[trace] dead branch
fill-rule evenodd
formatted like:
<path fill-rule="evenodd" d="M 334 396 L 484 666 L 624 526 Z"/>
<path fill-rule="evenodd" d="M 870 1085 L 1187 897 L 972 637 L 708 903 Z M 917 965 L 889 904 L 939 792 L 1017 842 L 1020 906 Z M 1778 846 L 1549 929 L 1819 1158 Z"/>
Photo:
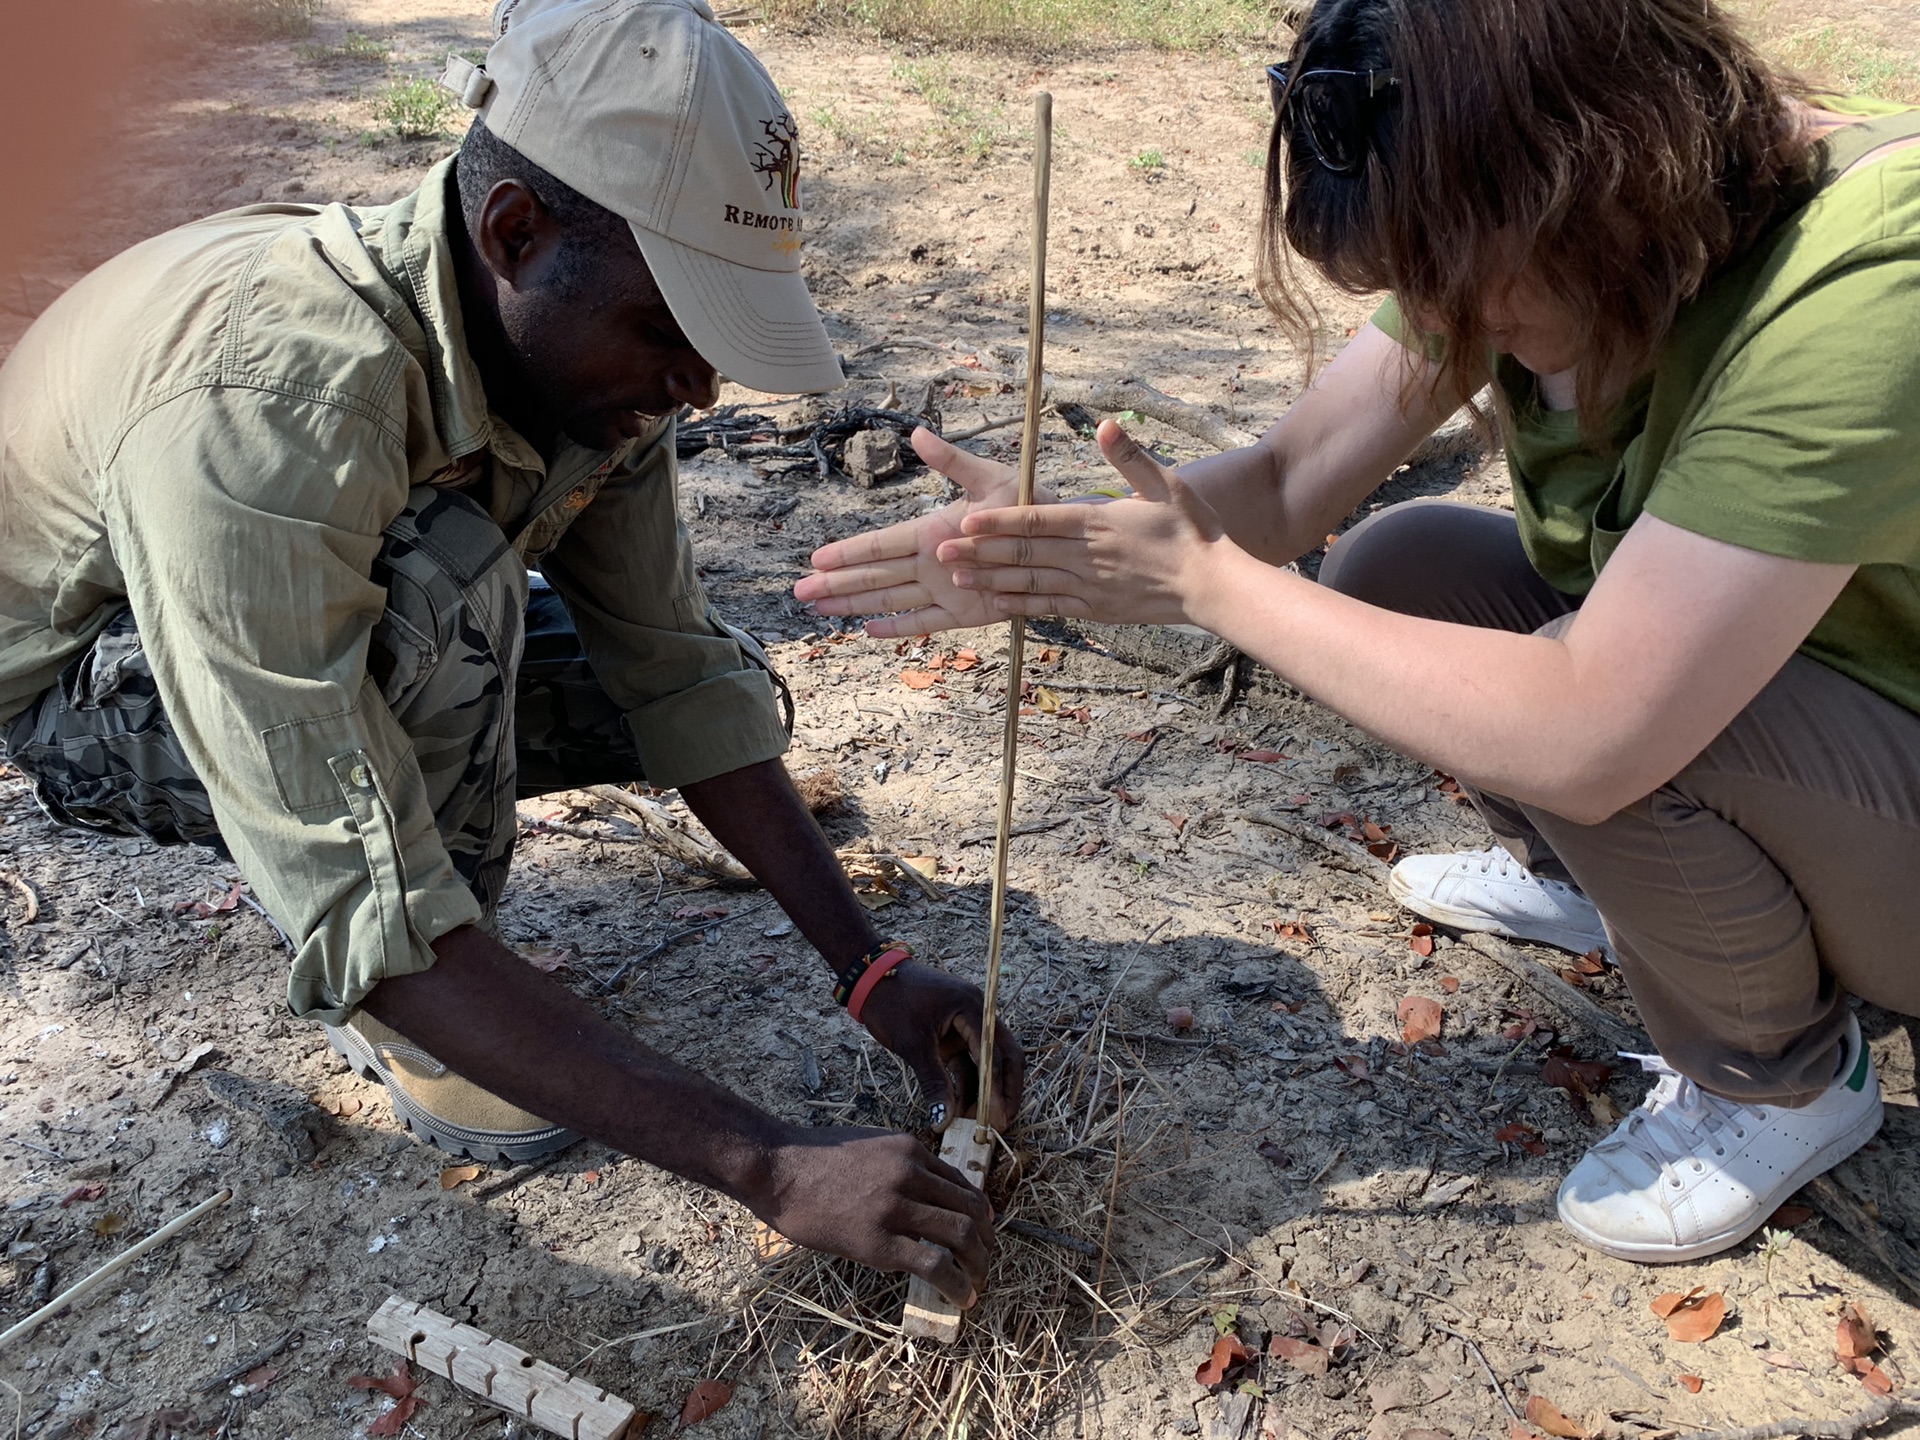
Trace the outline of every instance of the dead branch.
<path fill-rule="evenodd" d="M 1611 1048 L 1632 1053 L 1648 1053 L 1653 1044 L 1641 1030 L 1616 1017 L 1546 966 L 1498 937 L 1481 933 L 1464 934 L 1460 942 L 1487 958 L 1565 1016 L 1593 1032 Z"/>
<path fill-rule="evenodd" d="M 757 888 L 759 882 L 732 856 L 716 845 L 710 845 L 692 835 L 680 820 L 661 804 L 613 785 L 586 786 L 587 793 L 634 816 L 658 846 L 672 857 L 710 876 L 722 885 L 737 888 Z"/>
<path fill-rule="evenodd" d="M 1840 1227 L 1869 1250 L 1885 1269 L 1895 1277 L 1912 1298 L 1920 1299 L 1920 1254 L 1876 1219 L 1835 1181 L 1830 1173 L 1811 1181 L 1803 1191 L 1822 1215 Z"/>
<path fill-rule="evenodd" d="M 1141 750 L 1126 764 L 1098 783 L 1101 791 L 1111 791 L 1117 786 L 1145 760 L 1152 751 L 1160 738 L 1161 730 L 1157 728 L 1150 732 Z"/>
<path fill-rule="evenodd" d="M 1887 1396 L 1850 1415 L 1828 1420 L 1797 1418 L 1748 1427 L 1714 1432 L 1693 1432 L 1687 1440 L 1785 1440 L 1789 1437 L 1808 1437 L 1812 1440 L 1849 1440 L 1892 1419 L 1920 1415 L 1920 1403 L 1904 1396 Z"/>
<path fill-rule="evenodd" d="M 1334 832 L 1294 816 L 1267 812 L 1242 812 L 1234 817 L 1245 822 L 1280 831 L 1296 839 L 1326 851 L 1340 867 L 1382 881 L 1389 868 L 1384 862 L 1361 846 Z"/>
<path fill-rule="evenodd" d="M 1077 405 L 1103 413 L 1131 411 L 1192 436 L 1221 451 L 1251 445 L 1257 437 L 1227 423 L 1207 408 L 1177 399 L 1137 379 L 1115 382 L 1083 382 L 1062 380 L 1048 376 L 1045 396 L 1054 406 Z"/>
<path fill-rule="evenodd" d="M 20 894 L 25 908 L 25 914 L 22 923 L 33 924 L 38 920 L 40 912 L 39 898 L 34 886 L 24 878 L 13 871 L 0 872 L 0 877 Z"/>

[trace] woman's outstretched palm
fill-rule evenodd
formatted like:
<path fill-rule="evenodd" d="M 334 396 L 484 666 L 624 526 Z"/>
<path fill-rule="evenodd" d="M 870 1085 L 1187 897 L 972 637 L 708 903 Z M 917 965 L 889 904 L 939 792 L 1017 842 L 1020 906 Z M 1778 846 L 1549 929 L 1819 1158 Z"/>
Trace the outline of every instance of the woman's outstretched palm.
<path fill-rule="evenodd" d="M 815 572 L 798 582 L 794 595 L 824 615 L 877 615 L 865 628 L 877 638 L 907 637 L 951 629 L 976 627 L 1004 620 L 1005 614 L 991 609 L 992 594 L 955 587 L 950 568 L 936 559 L 940 544 L 960 537 L 962 520 L 973 511 L 1003 507 L 1017 502 L 1017 477 L 1013 468 L 967 453 L 921 428 L 911 437 L 915 450 L 929 466 L 964 488 L 966 497 L 925 516 L 822 547 L 810 558 Z"/>

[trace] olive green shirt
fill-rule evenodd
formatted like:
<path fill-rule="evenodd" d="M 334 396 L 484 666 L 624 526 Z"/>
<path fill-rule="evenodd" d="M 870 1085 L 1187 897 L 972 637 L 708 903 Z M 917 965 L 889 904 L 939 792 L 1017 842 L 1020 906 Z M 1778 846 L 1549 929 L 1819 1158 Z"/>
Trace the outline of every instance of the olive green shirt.
<path fill-rule="evenodd" d="M 338 1024 L 379 980 L 428 968 L 432 941 L 481 913 L 438 839 L 412 747 L 366 672 L 368 639 L 386 604 L 370 575 L 385 530 L 420 483 L 460 487 L 486 508 L 526 563 L 538 566 L 570 606 L 597 677 L 625 712 L 649 780 L 676 787 L 778 756 L 787 742 L 770 682 L 708 608 L 678 514 L 672 423 L 607 454 L 569 445 L 544 458 L 492 413 L 465 343 L 449 233 L 451 161 L 401 202 L 380 208 L 259 206 L 218 215 L 147 240 L 83 279 L 36 321 L 0 371 L 0 723 L 30 705 L 121 609 L 132 604 L 163 703 L 237 861 L 297 949 L 288 995 L 294 1013 Z"/>
<path fill-rule="evenodd" d="M 1843 175 L 1854 163 L 1890 141 L 1920 133 L 1920 115 L 1863 101 L 1821 101 L 1835 109 L 1877 116 L 1829 136 L 1825 181 L 1816 195 L 1683 309 L 1655 364 L 1610 422 L 1607 454 L 1584 442 L 1575 413 L 1545 409 L 1534 376 L 1510 357 L 1497 357 L 1494 376 L 1510 411 L 1505 436 L 1521 538 L 1534 568 L 1557 590 L 1584 596 L 1635 519 L 1645 512 L 1692 532 L 1768 554 L 1859 568 L 1800 650 L 1910 709 L 1920 713 L 1920 149 L 1901 150 Z M 1374 322 L 1403 340 L 1410 329 L 1390 301 Z"/>

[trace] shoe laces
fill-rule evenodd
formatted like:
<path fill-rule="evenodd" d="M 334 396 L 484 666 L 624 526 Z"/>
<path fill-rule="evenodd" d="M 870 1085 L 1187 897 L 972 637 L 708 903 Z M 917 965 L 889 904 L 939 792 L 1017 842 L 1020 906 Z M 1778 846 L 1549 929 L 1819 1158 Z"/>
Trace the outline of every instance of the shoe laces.
<path fill-rule="evenodd" d="M 1652 1091 L 1603 1144 L 1618 1146 L 1640 1157 L 1677 1189 L 1684 1183 L 1678 1171 L 1684 1166 L 1697 1175 L 1704 1172 L 1708 1158 L 1723 1159 L 1728 1153 L 1728 1141 L 1743 1142 L 1767 1119 L 1766 1108 L 1733 1101 L 1707 1092 L 1656 1054 L 1620 1053 L 1622 1058 L 1637 1061 L 1645 1072 L 1658 1077 Z"/>
<path fill-rule="evenodd" d="M 1573 888 L 1564 883 L 1537 875 L 1502 846 L 1497 845 L 1487 850 L 1468 852 L 1463 858 L 1463 867 L 1477 858 L 1481 874 L 1491 874 L 1496 867 L 1501 878 L 1513 877 L 1522 883 L 1533 883 L 1543 886 L 1551 893 Z"/>

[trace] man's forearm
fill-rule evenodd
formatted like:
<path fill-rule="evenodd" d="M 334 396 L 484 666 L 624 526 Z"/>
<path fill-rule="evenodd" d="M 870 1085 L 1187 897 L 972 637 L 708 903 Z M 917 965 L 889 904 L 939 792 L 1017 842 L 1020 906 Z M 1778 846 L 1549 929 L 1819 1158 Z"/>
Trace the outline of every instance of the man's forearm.
<path fill-rule="evenodd" d="M 837 973 L 879 942 L 879 935 L 858 902 L 830 843 L 795 789 L 781 760 L 770 760 L 681 787 L 681 794 L 697 818 L 760 882 Z"/>
<path fill-rule="evenodd" d="M 369 994 L 365 1009 L 465 1078 L 539 1116 L 750 1204 L 773 1182 L 773 1158 L 790 1128 L 739 1097 L 662 1057 L 475 927 L 462 927 L 435 941 L 436 964 L 424 972 L 383 981 Z"/>

